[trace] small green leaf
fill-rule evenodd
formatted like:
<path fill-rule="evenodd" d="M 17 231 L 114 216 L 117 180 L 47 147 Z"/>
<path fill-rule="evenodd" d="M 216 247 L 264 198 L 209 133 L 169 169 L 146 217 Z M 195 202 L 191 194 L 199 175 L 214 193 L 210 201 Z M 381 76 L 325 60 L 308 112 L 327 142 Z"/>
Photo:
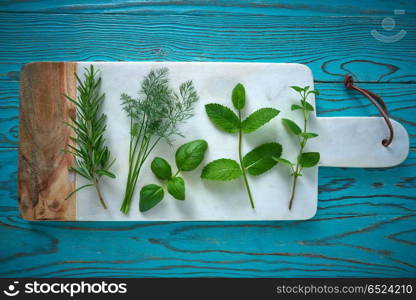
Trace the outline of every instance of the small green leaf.
<path fill-rule="evenodd" d="M 318 134 L 310 132 L 303 132 L 299 135 L 307 139 L 318 137 Z"/>
<path fill-rule="evenodd" d="M 276 162 L 285 164 L 291 166 L 293 166 L 293 163 L 288 160 L 283 158 L 279 158 L 273 157 L 273 158 Z"/>
<path fill-rule="evenodd" d="M 234 88 L 232 92 L 232 100 L 233 104 L 236 109 L 241 110 L 245 105 L 245 90 L 244 86 L 240 83 L 238 83 Z"/>
<path fill-rule="evenodd" d="M 293 111 L 296 110 L 303 109 L 303 107 L 299 105 L 295 104 L 294 103 L 291 107 L 292 112 Z"/>
<path fill-rule="evenodd" d="M 318 96 L 319 96 L 319 91 L 317 90 L 312 90 L 308 92 L 308 94 L 312 93 Z"/>
<path fill-rule="evenodd" d="M 249 133 L 253 132 L 267 123 L 279 114 L 279 110 L 277 110 L 273 108 L 262 108 L 249 115 L 242 123 L 242 129 L 244 133 Z"/>
<path fill-rule="evenodd" d="M 182 177 L 175 177 L 173 178 L 172 178 L 168 181 L 167 188 L 168 191 L 175 199 L 180 200 L 185 200 L 185 183 Z"/>
<path fill-rule="evenodd" d="M 208 147 L 208 143 L 204 140 L 196 140 L 188 143 L 184 144 L 178 148 L 176 152 L 175 157 L 177 168 L 181 171 L 189 171 L 193 170 L 200 164 L 204 157 L 206 151 Z"/>
<path fill-rule="evenodd" d="M 103 176 L 107 176 L 114 179 L 115 178 L 116 178 L 115 174 L 112 173 L 112 172 L 105 170 L 97 170 L 96 173 Z"/>
<path fill-rule="evenodd" d="M 308 168 L 313 167 L 317 165 L 320 159 L 320 154 L 317 152 L 305 152 L 304 154 L 303 152 L 299 158 L 299 164 L 304 168 Z"/>
<path fill-rule="evenodd" d="M 172 174 L 171 166 L 169 164 L 166 160 L 160 157 L 155 157 L 157 158 L 154 158 L 151 164 L 151 169 L 155 176 L 163 180 L 167 180 L 171 178 Z"/>
<path fill-rule="evenodd" d="M 311 104 L 306 101 L 302 101 L 302 104 L 305 109 L 305 110 L 310 111 L 314 111 L 314 108 Z"/>
<path fill-rule="evenodd" d="M 262 174 L 272 168 L 277 162 L 274 158 L 280 157 L 282 152 L 282 146 L 277 143 L 266 143 L 254 149 L 245 155 L 243 159 L 243 165 L 249 174 L 256 176 Z"/>
<path fill-rule="evenodd" d="M 230 159 L 219 159 L 214 161 L 213 161 L 204 167 L 201 174 L 201 178 L 209 180 L 220 180 L 224 181 L 231 180 L 238 178 L 242 175 L 242 171 L 239 164 L 235 161 Z"/>
<path fill-rule="evenodd" d="M 299 135 L 302 131 L 300 127 L 294 122 L 288 119 L 282 119 L 283 125 L 291 132 L 296 135 Z"/>
<path fill-rule="evenodd" d="M 303 89 L 305 92 L 309 90 L 310 86 L 305 86 Z"/>
<path fill-rule="evenodd" d="M 240 127 L 240 121 L 238 117 L 232 110 L 225 106 L 216 103 L 213 103 L 205 105 L 206 112 L 208 116 L 211 121 L 215 125 L 220 129 L 224 130 L 225 132 L 234 133 L 238 131 Z"/>
<path fill-rule="evenodd" d="M 140 192 L 140 197 L 139 208 L 140 212 L 144 212 L 149 210 L 158 204 L 162 200 L 164 196 L 164 192 L 162 187 L 158 185 L 154 184 L 150 184 L 143 187 Z"/>
<path fill-rule="evenodd" d="M 291 86 L 292 89 L 299 93 L 303 92 L 304 90 L 304 89 L 298 86 Z"/>

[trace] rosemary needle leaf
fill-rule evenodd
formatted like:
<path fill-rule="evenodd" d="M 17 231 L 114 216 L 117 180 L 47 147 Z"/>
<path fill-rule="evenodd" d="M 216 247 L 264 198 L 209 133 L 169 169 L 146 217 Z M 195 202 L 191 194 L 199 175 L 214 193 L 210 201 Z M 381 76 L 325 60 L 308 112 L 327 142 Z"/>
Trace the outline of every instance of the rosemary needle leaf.
<path fill-rule="evenodd" d="M 74 193 L 85 187 L 95 186 L 101 205 L 105 208 L 107 208 L 99 188 L 99 183 L 102 176 L 106 176 L 112 178 L 116 177 L 109 169 L 114 161 L 110 161 L 110 152 L 105 144 L 104 133 L 106 129 L 106 115 L 100 112 L 105 95 L 100 93 L 100 86 L 101 78 L 97 78 L 97 73 L 91 64 L 90 68 L 85 68 L 84 77 L 82 81 L 76 73 L 75 76 L 78 83 L 78 96 L 76 100 L 65 94 L 66 99 L 71 102 L 76 106 L 76 116 L 71 119 L 71 123 L 65 122 L 66 125 L 72 129 L 76 135 L 70 138 L 73 143 L 66 146 L 72 151 L 66 150 L 75 156 L 75 164 L 69 169 L 90 181 L 90 183 L 83 186 L 70 193 L 67 197 L 68 198 Z"/>

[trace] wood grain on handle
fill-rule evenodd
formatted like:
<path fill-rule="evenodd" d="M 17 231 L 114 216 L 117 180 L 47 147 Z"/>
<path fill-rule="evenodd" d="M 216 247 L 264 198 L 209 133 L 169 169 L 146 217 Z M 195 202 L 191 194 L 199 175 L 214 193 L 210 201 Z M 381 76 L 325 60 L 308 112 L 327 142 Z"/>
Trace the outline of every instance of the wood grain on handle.
<path fill-rule="evenodd" d="M 28 64 L 24 66 L 21 72 L 21 77 L 19 147 L 18 190 L 19 210 L 22 217 L 29 220 L 75 220 L 75 195 L 65 201 L 65 196 L 75 189 L 75 175 L 68 171 L 68 167 L 72 165 L 73 161 L 72 155 L 63 152 L 73 132 L 63 121 L 70 121 L 70 117 L 75 113 L 75 107 L 71 102 L 65 99 L 64 94 L 76 98 L 76 85 L 74 73 L 76 69 L 76 63 L 41 62 Z"/>

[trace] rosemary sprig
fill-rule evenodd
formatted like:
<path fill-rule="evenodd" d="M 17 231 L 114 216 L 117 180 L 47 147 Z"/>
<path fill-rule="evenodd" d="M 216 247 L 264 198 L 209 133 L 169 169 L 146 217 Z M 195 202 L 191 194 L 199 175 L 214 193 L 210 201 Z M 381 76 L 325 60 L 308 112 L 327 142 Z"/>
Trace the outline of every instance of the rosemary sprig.
<path fill-rule="evenodd" d="M 299 104 L 294 104 L 290 107 L 292 111 L 298 110 L 302 112 L 303 120 L 303 128 L 299 127 L 294 121 L 287 119 L 282 119 L 283 124 L 287 128 L 289 132 L 297 137 L 299 144 L 299 151 L 296 162 L 295 164 L 286 159 L 274 157 L 275 161 L 288 165 L 290 168 L 293 179 L 291 194 L 289 202 L 289 210 L 291 210 L 295 196 L 295 193 L 298 179 L 302 174 L 304 168 L 310 168 L 316 166 L 320 160 L 320 156 L 319 152 L 304 152 L 304 149 L 309 139 L 317 137 L 319 135 L 312 132 L 308 132 L 307 127 L 310 114 L 315 108 L 307 101 L 307 97 L 311 94 L 319 95 L 318 90 L 310 90 L 308 86 L 304 87 L 292 86 L 290 87 L 297 92 L 301 97 Z"/>
<path fill-rule="evenodd" d="M 117 177 L 109 170 L 115 160 L 110 161 L 110 152 L 105 144 L 104 133 L 106 129 L 106 115 L 100 112 L 101 106 L 105 95 L 100 93 L 100 88 L 101 78 L 96 78 L 97 72 L 93 71 L 95 70 L 92 64 L 89 69 L 85 67 L 84 80 L 82 80 L 75 74 L 78 84 L 78 95 L 76 100 L 66 95 L 65 96 L 68 100 L 75 104 L 76 108 L 76 116 L 71 118 L 72 124 L 66 122 L 65 124 L 73 129 L 76 136 L 70 138 L 76 145 L 67 144 L 70 150 L 63 150 L 75 156 L 75 164 L 70 169 L 91 182 L 78 188 L 69 194 L 66 199 L 76 192 L 84 188 L 91 186 L 95 187 L 100 202 L 104 209 L 107 208 L 99 186 L 100 180 L 103 176 L 107 176 L 111 178 Z"/>
<path fill-rule="evenodd" d="M 129 212 L 133 196 L 138 180 L 142 166 L 159 141 L 163 138 L 170 142 L 170 137 L 176 135 L 182 136 L 178 128 L 178 125 L 191 117 L 193 105 L 199 98 L 191 80 L 181 84 L 179 88 L 179 93 L 174 92 L 169 86 L 168 69 L 162 67 L 161 69 L 151 70 L 141 83 L 141 89 L 137 98 L 133 98 L 126 94 L 121 95 L 122 106 L 130 118 L 130 133 L 129 156 L 128 162 L 129 166 L 124 198 L 120 211 L 126 214 Z"/>

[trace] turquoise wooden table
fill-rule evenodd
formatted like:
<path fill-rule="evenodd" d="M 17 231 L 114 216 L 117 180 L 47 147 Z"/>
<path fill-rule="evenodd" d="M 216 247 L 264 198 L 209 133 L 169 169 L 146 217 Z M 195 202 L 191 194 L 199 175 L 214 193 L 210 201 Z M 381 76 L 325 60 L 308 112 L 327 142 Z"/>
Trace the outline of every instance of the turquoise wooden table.
<path fill-rule="evenodd" d="M 6 1 L 0 3 L 0 277 L 79 277 L 92 276 L 125 277 L 189 277 L 198 276 L 255 277 L 416 277 L 416 9 L 415 0 L 391 1 L 344 1 L 340 5 L 333 1 L 273 1 L 269 0 L 245 1 L 108 1 Z M 343 75 L 349 72 L 354 76 L 358 85 L 379 94 L 387 102 L 393 118 L 401 122 L 411 135 L 411 150 L 408 159 L 398 167 L 386 169 L 319 168 L 319 207 L 316 217 L 308 221 L 284 222 L 219 222 L 103 223 L 27 222 L 18 217 L 16 184 L 19 104 L 19 70 L 25 62 L 46 60 L 71 61 L 95 60 L 116 61 L 231 61 L 254 62 L 294 62 L 307 64 L 313 71 L 321 95 L 317 100 L 318 115 L 323 116 L 362 116 L 377 115 L 376 109 L 358 93 L 345 91 L 342 83 Z M 398 41 L 387 43 L 373 38 L 372 29 L 388 37 L 401 31 L 406 34 Z"/>

